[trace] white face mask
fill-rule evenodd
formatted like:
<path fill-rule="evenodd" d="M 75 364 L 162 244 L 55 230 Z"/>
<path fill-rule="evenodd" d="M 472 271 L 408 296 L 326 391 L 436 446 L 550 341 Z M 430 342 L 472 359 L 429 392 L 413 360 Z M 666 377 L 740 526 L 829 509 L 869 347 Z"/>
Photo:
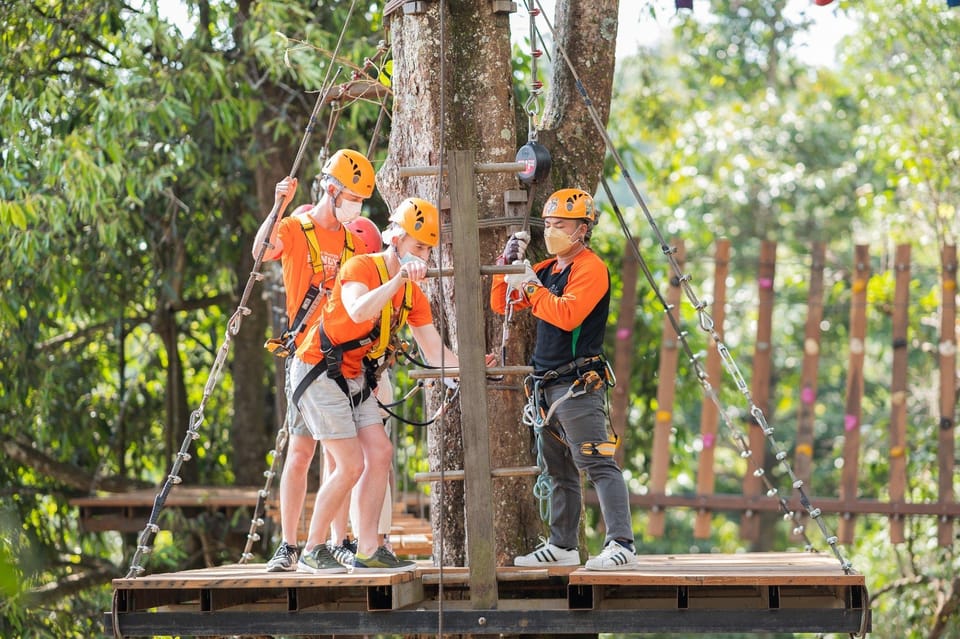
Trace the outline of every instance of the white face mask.
<path fill-rule="evenodd" d="M 559 229 L 554 227 L 546 227 L 544 231 L 543 235 L 546 248 L 549 254 L 556 255 L 563 253 L 575 245 L 579 239 L 565 233 Z"/>
<path fill-rule="evenodd" d="M 362 202 L 341 198 L 342 205 L 335 209 L 335 215 L 338 221 L 342 224 L 347 224 L 355 220 L 361 215 L 362 209 Z"/>

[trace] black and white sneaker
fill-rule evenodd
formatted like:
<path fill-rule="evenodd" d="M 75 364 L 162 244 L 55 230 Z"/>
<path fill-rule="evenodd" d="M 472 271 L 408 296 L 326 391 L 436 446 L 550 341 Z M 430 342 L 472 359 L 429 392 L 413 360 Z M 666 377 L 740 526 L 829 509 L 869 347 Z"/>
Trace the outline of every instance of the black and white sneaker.
<path fill-rule="evenodd" d="M 354 563 L 354 557 L 356 553 L 357 546 L 356 541 L 351 541 L 345 537 L 340 544 L 336 545 L 330 544 L 329 547 L 331 553 L 338 562 L 345 567 L 352 568 Z"/>
<path fill-rule="evenodd" d="M 587 570 L 606 571 L 631 570 L 637 567 L 637 557 L 634 551 L 622 545 L 615 541 L 610 541 L 597 557 L 589 558 L 584 565 Z"/>
<path fill-rule="evenodd" d="M 273 572 L 296 571 L 299 554 L 299 551 L 297 546 L 281 542 L 273 557 L 267 562 L 267 572 Z"/>
<path fill-rule="evenodd" d="M 577 549 L 567 549 L 556 546 L 545 539 L 541 538 L 541 545 L 528 554 L 515 557 L 514 566 L 529 567 L 562 566 L 580 566 L 580 557 Z"/>

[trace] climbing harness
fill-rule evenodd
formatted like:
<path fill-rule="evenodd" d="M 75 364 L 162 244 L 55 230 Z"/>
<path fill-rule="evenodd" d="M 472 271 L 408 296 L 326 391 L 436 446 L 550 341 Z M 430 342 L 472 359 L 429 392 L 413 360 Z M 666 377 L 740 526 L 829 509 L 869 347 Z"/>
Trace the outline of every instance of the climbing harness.
<path fill-rule="evenodd" d="M 548 434 L 567 446 L 565 438 L 549 424 L 558 406 L 567 400 L 615 386 L 616 381 L 608 361 L 601 355 L 588 357 L 583 357 L 540 375 L 528 375 L 523 382 L 527 398 L 522 415 L 522 423 L 531 428 L 534 434 L 537 457 L 536 462 L 541 471 L 534 482 L 533 493 L 538 500 L 540 516 L 543 521 L 551 521 L 550 497 L 553 491 L 553 481 L 547 470 L 544 455 L 544 436 Z M 565 393 L 552 402 L 545 412 L 544 387 L 556 382 L 558 378 L 599 362 L 604 362 L 604 375 L 592 368 L 580 374 L 574 379 Z M 586 442 L 580 446 L 581 454 L 613 456 L 619 441 L 619 436 L 613 431 L 606 442 Z"/>
<path fill-rule="evenodd" d="M 700 329 L 709 334 L 716 347 L 726 370 L 731 376 L 748 406 L 749 413 L 770 444 L 776 459 L 792 481 L 792 487 L 798 491 L 801 504 L 811 518 L 815 520 L 822 534 L 846 574 L 854 572 L 851 562 L 844 557 L 838 546 L 838 538 L 829 532 L 822 518 L 822 510 L 814 507 L 803 488 L 803 481 L 797 477 L 787 459 L 788 454 L 774 437 L 774 430 L 768 423 L 762 410 L 754 401 L 745 380 L 734 359 L 718 332 L 707 310 L 707 304 L 697 297 L 690 284 L 691 276 L 683 273 L 675 257 L 676 250 L 668 245 L 610 137 L 566 51 L 558 43 L 557 50 L 570 72 L 576 87 L 597 130 L 633 196 L 643 213 L 688 300 L 698 315 Z M 767 497 L 777 497 L 779 506 L 785 517 L 793 521 L 795 534 L 804 537 L 806 550 L 813 551 L 813 546 L 806 534 L 806 528 L 756 460 L 742 432 L 733 425 L 731 416 L 722 404 L 705 371 L 688 342 L 684 331 L 672 312 L 673 308 L 661 294 L 651 271 L 643 258 L 605 178 L 601 178 L 601 183 L 637 261 L 653 291 L 664 308 L 680 343 L 707 397 L 716 405 L 727 433 L 740 455 L 753 469 L 753 475 L 761 480 L 767 489 Z M 553 26 L 544 15 L 544 20 L 555 40 L 559 41 Z M 541 9 L 540 0 L 534 0 Z"/>
<path fill-rule="evenodd" d="M 296 351 L 296 339 L 304 331 L 330 291 L 322 286 L 327 279 L 314 222 L 307 213 L 293 215 L 300 224 L 308 245 L 308 260 L 315 276 L 320 275 L 319 282 L 311 282 L 297 310 L 297 314 L 279 337 L 267 339 L 263 347 L 277 357 L 286 358 Z M 341 264 L 354 255 L 356 251 L 352 234 L 344 228 L 344 245 L 340 259 Z"/>

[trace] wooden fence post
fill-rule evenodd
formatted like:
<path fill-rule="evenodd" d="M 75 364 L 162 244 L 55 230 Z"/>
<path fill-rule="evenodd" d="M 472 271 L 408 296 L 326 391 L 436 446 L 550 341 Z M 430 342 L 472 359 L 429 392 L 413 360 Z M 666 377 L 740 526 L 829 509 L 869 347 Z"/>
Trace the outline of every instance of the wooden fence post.
<path fill-rule="evenodd" d="M 957 262 L 956 245 L 947 245 L 942 249 L 941 256 L 942 280 L 940 338 L 938 350 L 940 359 L 939 379 L 940 389 L 940 416 L 938 440 L 938 501 L 942 504 L 952 504 L 954 500 L 953 478 L 955 459 L 955 418 L 957 395 L 956 349 L 957 345 L 956 308 L 957 282 Z M 939 546 L 950 547 L 954 544 L 952 519 L 942 514 L 938 523 L 938 534 Z"/>
<path fill-rule="evenodd" d="M 896 247 L 894 266 L 895 286 L 892 320 L 892 342 L 893 352 L 891 378 L 891 411 L 889 427 L 889 467 L 890 471 L 889 483 L 890 499 L 891 503 L 903 503 L 906 491 L 906 463 L 909 447 L 906 440 L 907 369 L 910 271 L 910 244 L 901 244 Z M 896 514 L 891 517 L 890 526 L 890 538 L 892 543 L 901 543 L 905 541 L 904 532 L 904 519 L 902 514 Z"/>
<path fill-rule="evenodd" d="M 840 488 L 840 501 L 851 503 L 856 501 L 858 493 L 858 474 L 861 418 L 862 418 L 862 400 L 864 389 L 864 360 L 866 325 L 866 310 L 867 288 L 871 273 L 869 258 L 869 246 L 858 244 L 855 248 L 855 264 L 851 287 L 849 355 L 845 410 L 843 417 L 844 438 L 843 455 L 843 464 Z M 847 511 L 840 517 L 838 537 L 841 543 L 848 544 L 853 542 L 854 522 L 854 513 Z"/>
<path fill-rule="evenodd" d="M 670 446 L 679 344 L 679 339 L 667 313 L 673 316 L 679 324 L 679 305 L 681 301 L 681 289 L 677 274 L 672 274 L 666 297 L 669 308 L 664 317 L 658 376 L 657 407 L 652 451 L 650 488 L 653 495 L 665 495 L 670 456 Z M 662 507 L 654 507 L 649 515 L 647 532 L 656 537 L 662 536 L 665 528 L 665 517 Z M 676 262 L 682 271 L 685 257 L 685 249 L 682 241 L 678 241 L 675 256 Z"/>
<path fill-rule="evenodd" d="M 616 328 L 613 370 L 618 383 L 613 389 L 610 410 L 610 419 L 613 430 L 621 439 L 615 453 L 615 458 L 621 469 L 624 464 L 624 453 L 628 429 L 627 418 L 630 396 L 630 385 L 635 336 L 634 332 L 637 304 L 637 283 L 639 268 L 639 263 L 634 252 L 636 245 L 625 250 L 623 263 L 622 280 L 623 288 Z"/>
<path fill-rule="evenodd" d="M 751 394 L 755 405 L 769 416 L 769 401 L 771 378 L 771 355 L 772 321 L 775 292 L 774 287 L 777 242 L 765 240 L 761 244 L 760 259 L 758 273 L 758 306 L 757 329 L 751 383 Z M 751 457 L 743 482 L 743 495 L 748 498 L 760 496 L 762 489 L 761 478 L 753 473 L 758 468 L 765 468 L 766 444 L 766 437 L 759 425 L 752 416 L 748 416 Z M 754 510 L 745 510 L 741 519 L 741 538 L 755 542 L 760 540 L 760 518 Z"/>
<path fill-rule="evenodd" d="M 715 473 L 714 468 L 719 416 L 717 405 L 709 398 L 705 397 L 702 404 L 700 428 L 702 447 L 698 460 L 697 491 L 698 496 L 708 496 L 714 494 L 715 484 Z M 726 280 L 729 270 L 730 240 L 721 238 L 716 244 L 712 316 L 715 330 L 720 339 L 724 339 L 723 327 L 725 318 L 726 288 Z M 705 370 L 709 383 L 717 390 L 722 383 L 722 361 L 715 342 L 711 340 L 706 360 Z M 700 508 L 696 515 L 694 527 L 694 537 L 698 539 L 706 539 L 710 538 L 712 514 L 708 509 Z"/>

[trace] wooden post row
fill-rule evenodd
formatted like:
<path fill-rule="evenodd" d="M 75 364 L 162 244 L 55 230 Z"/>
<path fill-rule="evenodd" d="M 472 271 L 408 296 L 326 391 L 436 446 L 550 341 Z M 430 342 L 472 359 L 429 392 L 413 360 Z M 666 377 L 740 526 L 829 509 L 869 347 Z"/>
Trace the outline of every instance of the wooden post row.
<path fill-rule="evenodd" d="M 672 274 L 666 298 L 670 308 L 664 315 L 658 378 L 657 403 L 653 444 L 650 487 L 653 494 L 665 495 L 670 456 L 670 446 L 679 344 L 675 329 L 669 318 L 668 313 L 674 317 L 679 325 L 679 307 L 681 299 L 681 287 L 676 274 Z M 656 537 L 662 536 L 665 528 L 665 514 L 661 508 L 654 508 L 649 515 L 647 532 Z M 682 271 L 685 258 L 685 249 L 681 240 L 676 247 L 675 259 Z"/>

